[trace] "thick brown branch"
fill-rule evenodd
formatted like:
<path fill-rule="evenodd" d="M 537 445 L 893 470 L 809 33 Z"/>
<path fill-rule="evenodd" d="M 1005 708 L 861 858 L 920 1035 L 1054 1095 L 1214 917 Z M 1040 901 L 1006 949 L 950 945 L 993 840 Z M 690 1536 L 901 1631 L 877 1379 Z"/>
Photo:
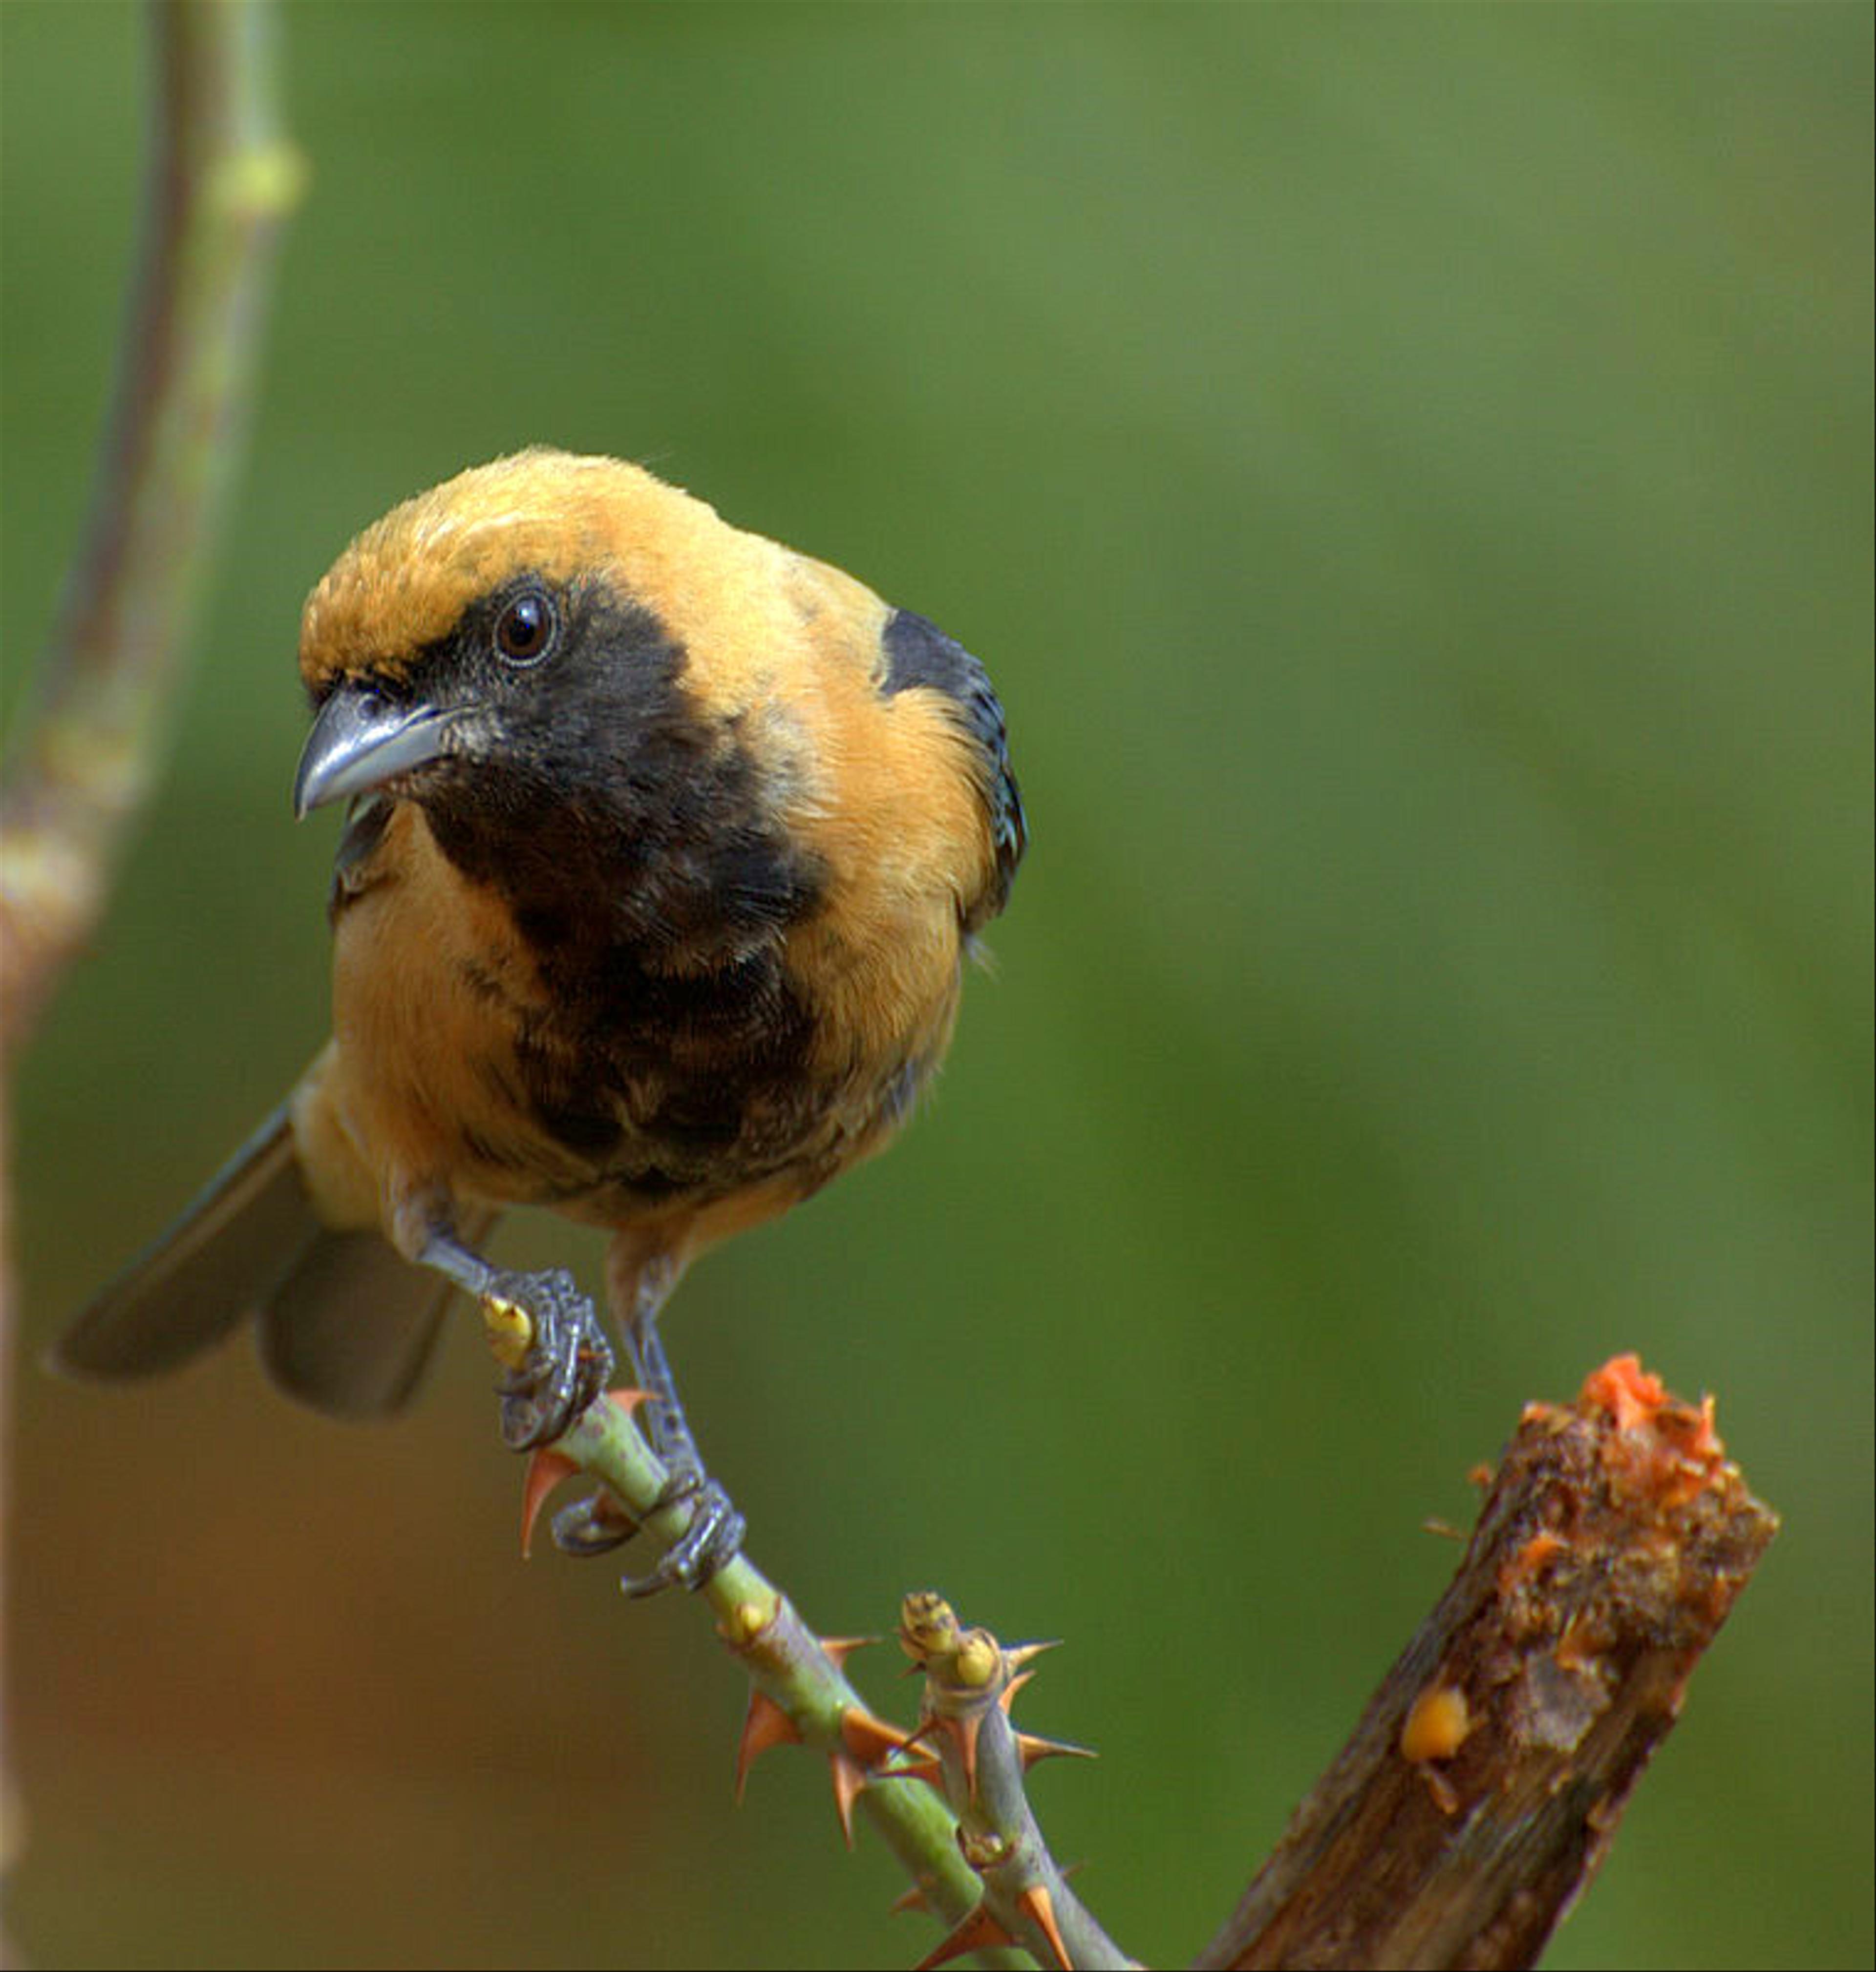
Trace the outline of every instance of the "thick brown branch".
<path fill-rule="evenodd" d="M 1441 1601 L 1394 1667 L 1339 1758 L 1304 1803 L 1228 1923 L 1197 1962 L 1202 1967 L 1528 1966 L 1597 1865 L 1649 1756 L 1675 1722 L 1687 1680 L 1778 1526 L 1776 1517 L 1750 1494 L 1712 1431 L 1711 1406 L 1682 1404 L 1626 1357 L 1595 1373 L 1573 1410 L 1533 1404 L 1500 1463 L 1463 1565 Z"/>

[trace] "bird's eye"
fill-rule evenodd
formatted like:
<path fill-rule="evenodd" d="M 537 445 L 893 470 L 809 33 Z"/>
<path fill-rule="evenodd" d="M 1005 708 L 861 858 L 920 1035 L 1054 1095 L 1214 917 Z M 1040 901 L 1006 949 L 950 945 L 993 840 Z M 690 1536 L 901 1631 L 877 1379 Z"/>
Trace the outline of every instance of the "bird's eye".
<path fill-rule="evenodd" d="M 552 641 L 557 623 L 553 603 L 545 594 L 531 589 L 515 598 L 505 607 L 495 625 L 495 640 L 498 654 L 510 664 L 526 665 L 537 661 L 544 655 Z"/>

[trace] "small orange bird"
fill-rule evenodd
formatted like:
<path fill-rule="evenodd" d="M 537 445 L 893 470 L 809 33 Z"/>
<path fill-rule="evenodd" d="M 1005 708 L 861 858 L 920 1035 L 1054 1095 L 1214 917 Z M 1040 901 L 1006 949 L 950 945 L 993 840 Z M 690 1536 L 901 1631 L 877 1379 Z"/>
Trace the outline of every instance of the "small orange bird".
<path fill-rule="evenodd" d="M 678 1495 L 698 1496 L 690 1534 L 642 1586 L 701 1581 L 736 1549 L 742 1524 L 698 1461 L 657 1334 L 659 1308 L 692 1258 L 721 1239 L 780 1213 L 892 1137 L 947 1047 L 973 936 L 1004 906 L 1026 838 L 1000 706 L 982 667 L 958 642 L 834 568 L 726 524 L 711 508 L 630 464 L 538 448 L 469 471 L 398 507 L 350 544 L 305 606 L 299 665 L 315 714 L 293 790 L 296 813 L 348 800 L 332 886 L 334 1034 L 287 1099 L 165 1236 L 74 1320 L 54 1350 L 57 1367 L 101 1378 L 138 1377 L 179 1364 L 251 1314 L 269 1372 L 291 1394 L 338 1415 L 390 1412 L 411 1394 L 453 1286 L 517 1304 L 530 1317 L 534 1345 L 505 1384 L 504 1435 L 519 1449 L 557 1437 L 604 1385 L 613 1356 L 591 1308 L 564 1272 L 503 1272 L 476 1250 L 502 1208 L 537 1204 L 612 1229 L 607 1285 Z"/>

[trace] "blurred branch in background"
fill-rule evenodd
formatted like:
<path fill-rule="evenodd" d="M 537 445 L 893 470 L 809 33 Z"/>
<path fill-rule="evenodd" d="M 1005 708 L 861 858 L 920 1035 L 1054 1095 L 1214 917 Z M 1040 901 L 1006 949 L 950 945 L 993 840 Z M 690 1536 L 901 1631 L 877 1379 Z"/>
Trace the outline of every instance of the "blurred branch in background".
<path fill-rule="evenodd" d="M 123 839 L 150 788 L 186 656 L 191 613 L 208 573 L 253 393 L 276 239 L 303 180 L 301 159 L 279 131 L 276 23 L 270 0 L 162 0 L 150 9 L 152 81 L 142 260 L 125 326 L 114 413 L 98 470 L 87 531 L 35 681 L 37 692 L 0 796 L 0 1063 L 11 1067 L 65 971 L 97 925 Z M 11 1262 L 0 1249 L 0 1432 L 10 1409 Z M 0 1205 L 10 1193 L 10 1167 L 0 1091 Z"/>
<path fill-rule="evenodd" d="M 251 398 L 274 242 L 302 181 L 300 158 L 278 129 L 275 21 L 269 0 L 164 0 L 152 9 L 154 83 L 142 266 L 126 323 L 115 413 L 100 465 L 87 527 L 36 682 L 39 700 L 10 764 L 0 813 L 6 841 L 0 903 L 0 1047 L 11 1058 L 100 917 L 119 843 L 152 784 L 167 710 L 177 697 L 191 614 L 207 573 Z"/>

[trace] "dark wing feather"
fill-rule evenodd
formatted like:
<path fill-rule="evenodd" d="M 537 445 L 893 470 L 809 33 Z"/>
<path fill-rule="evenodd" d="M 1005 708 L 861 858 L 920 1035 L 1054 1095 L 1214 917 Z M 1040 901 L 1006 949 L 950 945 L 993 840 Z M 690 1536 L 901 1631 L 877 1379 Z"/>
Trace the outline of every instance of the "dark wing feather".
<path fill-rule="evenodd" d="M 319 1221 L 299 1170 L 287 1106 L 283 1104 L 221 1169 L 176 1222 L 80 1313 L 48 1352 L 49 1366 L 64 1373 L 106 1380 L 136 1379 L 174 1369 L 215 1344 L 247 1317 L 255 1319 L 261 1357 L 271 1376 L 290 1394 L 335 1415 L 361 1417 L 395 1411 L 408 1399 L 428 1356 L 451 1288 L 429 1272 L 407 1263 L 377 1232 L 333 1231 Z"/>
<path fill-rule="evenodd" d="M 982 894 L 966 902 L 963 929 L 972 934 L 1003 909 L 1027 844 L 1027 827 L 1020 792 L 1009 759 L 1005 713 L 983 664 L 964 647 L 923 616 L 900 609 L 890 617 L 881 637 L 887 663 L 881 688 L 889 696 L 910 687 L 936 689 L 950 700 L 963 725 L 979 749 L 983 769 L 981 788 L 990 821 L 995 854 L 995 876 Z"/>
<path fill-rule="evenodd" d="M 132 1262 L 83 1310 L 52 1347 L 50 1366 L 68 1373 L 113 1380 L 154 1374 L 174 1368 L 217 1341 L 257 1308 L 320 1231 L 299 1171 L 286 1107 L 283 1104 L 214 1176 L 175 1223 Z"/>

